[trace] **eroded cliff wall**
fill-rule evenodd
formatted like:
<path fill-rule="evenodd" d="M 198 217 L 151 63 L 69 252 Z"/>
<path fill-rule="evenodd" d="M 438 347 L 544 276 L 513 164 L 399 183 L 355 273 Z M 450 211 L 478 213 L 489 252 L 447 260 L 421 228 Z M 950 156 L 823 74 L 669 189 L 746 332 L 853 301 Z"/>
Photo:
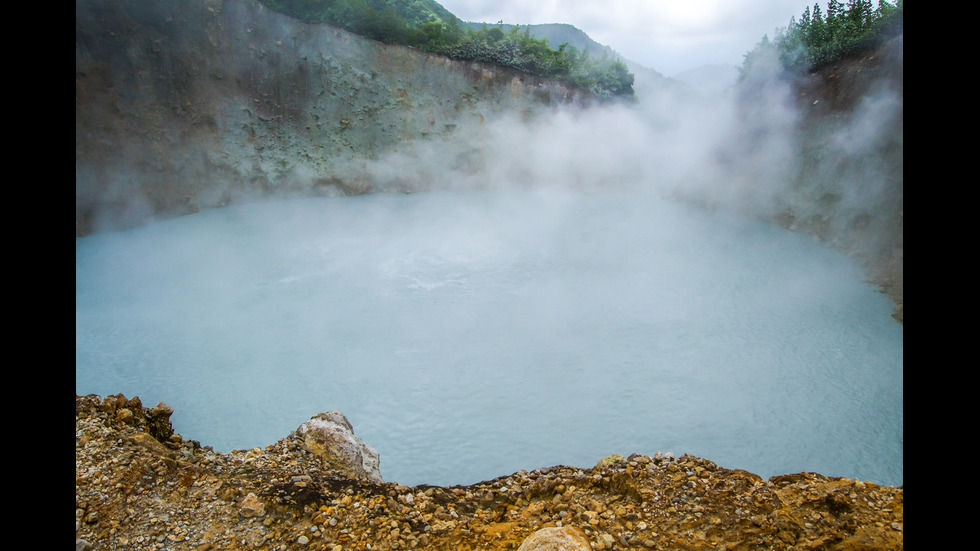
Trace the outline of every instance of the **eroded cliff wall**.
<path fill-rule="evenodd" d="M 868 272 L 868 276 L 896 301 L 895 319 L 904 319 L 904 37 L 900 35 L 879 48 L 827 66 L 794 83 L 793 88 L 801 114 L 800 166 L 792 200 L 788 202 L 782 221 L 789 229 L 811 232 L 858 258 Z"/>
<path fill-rule="evenodd" d="M 444 140 L 444 164 L 465 163 L 471 151 L 467 137 L 501 112 L 530 112 L 550 104 L 586 101 L 585 94 L 558 83 L 493 65 L 455 61 L 402 46 L 381 44 L 326 25 L 309 25 L 269 10 L 255 0 L 80 0 L 76 2 L 76 235 L 134 225 L 153 217 L 179 215 L 253 196 L 425 189 L 426 183 L 388 170 L 383 176 L 364 168 L 371 159 L 418 140 Z"/>

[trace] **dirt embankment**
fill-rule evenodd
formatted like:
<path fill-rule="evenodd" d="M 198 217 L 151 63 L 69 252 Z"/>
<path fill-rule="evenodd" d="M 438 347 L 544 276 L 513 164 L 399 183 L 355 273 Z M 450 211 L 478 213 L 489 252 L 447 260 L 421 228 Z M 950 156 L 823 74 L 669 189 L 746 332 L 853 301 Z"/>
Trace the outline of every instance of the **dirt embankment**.
<path fill-rule="evenodd" d="M 406 486 L 343 477 L 294 434 L 268 446 L 222 454 L 173 433 L 168 419 L 173 410 L 162 404 L 146 409 L 137 398 L 76 396 L 76 550 L 211 550 L 226 549 L 351 551 L 405 549 L 452 550 L 517 549 L 525 539 L 542 528 L 564 526 L 585 538 L 592 549 L 777 550 L 804 549 L 841 550 L 904 549 L 904 489 L 804 472 L 763 479 L 747 471 L 722 468 L 709 460 L 690 456 L 610 456 L 592 467 L 554 466 L 524 471 L 469 486 Z"/>

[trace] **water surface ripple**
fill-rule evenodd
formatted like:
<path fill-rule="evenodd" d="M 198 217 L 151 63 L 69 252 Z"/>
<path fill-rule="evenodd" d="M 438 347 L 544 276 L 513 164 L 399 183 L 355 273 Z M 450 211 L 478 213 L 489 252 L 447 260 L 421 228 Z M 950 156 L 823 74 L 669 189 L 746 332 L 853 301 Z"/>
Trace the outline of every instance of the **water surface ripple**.
<path fill-rule="evenodd" d="M 561 464 L 588 467 L 609 453 L 690 453 L 764 476 L 808 470 L 898 486 L 903 483 L 903 327 L 890 319 L 891 301 L 866 282 L 853 261 L 806 237 L 770 225 L 707 213 L 637 194 L 552 192 L 537 190 L 383 195 L 272 202 L 213 210 L 136 229 L 76 239 L 76 393 L 139 395 L 147 406 L 162 400 L 175 407 L 174 429 L 185 437 L 222 451 L 271 445 L 317 412 L 340 408 L 352 422 L 357 435 L 380 451 L 384 479 L 405 484 L 468 484 L 525 469 Z"/>

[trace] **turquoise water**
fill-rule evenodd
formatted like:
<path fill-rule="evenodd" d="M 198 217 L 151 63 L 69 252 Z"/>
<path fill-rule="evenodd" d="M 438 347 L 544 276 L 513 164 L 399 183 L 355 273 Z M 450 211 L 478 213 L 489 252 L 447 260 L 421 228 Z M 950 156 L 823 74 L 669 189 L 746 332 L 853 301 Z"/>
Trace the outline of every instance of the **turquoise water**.
<path fill-rule="evenodd" d="M 310 199 L 228 207 L 126 231 L 76 238 L 76 393 L 138 395 L 149 407 L 161 400 L 175 407 L 174 430 L 221 451 L 270 445 L 318 412 L 340 408 L 352 423 L 356 434 L 379 451 L 383 478 L 404 484 L 468 484 L 525 469 L 561 464 L 588 467 L 610 453 L 690 453 L 764 476 L 804 471 L 903 485 L 903 328 L 889 317 L 893 304 L 866 281 L 852 261 L 805 236 L 760 223 L 707 213 L 639 194 L 511 190 Z"/>

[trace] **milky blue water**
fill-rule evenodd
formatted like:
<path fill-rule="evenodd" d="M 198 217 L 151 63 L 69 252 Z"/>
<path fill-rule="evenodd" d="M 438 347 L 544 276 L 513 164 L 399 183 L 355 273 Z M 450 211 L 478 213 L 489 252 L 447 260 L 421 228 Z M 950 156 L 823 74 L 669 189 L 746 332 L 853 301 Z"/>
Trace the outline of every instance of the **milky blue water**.
<path fill-rule="evenodd" d="M 894 485 L 903 485 L 903 327 L 889 317 L 894 304 L 866 281 L 853 261 L 804 236 L 767 224 L 712 214 L 638 194 L 510 190 L 310 199 L 228 207 L 119 232 L 76 238 L 76 393 L 138 395 L 148 407 L 162 401 L 177 408 L 172 420 L 177 433 L 220 451 L 269 446 L 318 412 L 340 408 L 352 423 L 356 434 L 379 451 L 383 478 L 404 484 L 468 484 L 527 469 L 563 464 L 587 468 L 608 454 L 690 453 L 764 476 L 809 471 Z"/>

